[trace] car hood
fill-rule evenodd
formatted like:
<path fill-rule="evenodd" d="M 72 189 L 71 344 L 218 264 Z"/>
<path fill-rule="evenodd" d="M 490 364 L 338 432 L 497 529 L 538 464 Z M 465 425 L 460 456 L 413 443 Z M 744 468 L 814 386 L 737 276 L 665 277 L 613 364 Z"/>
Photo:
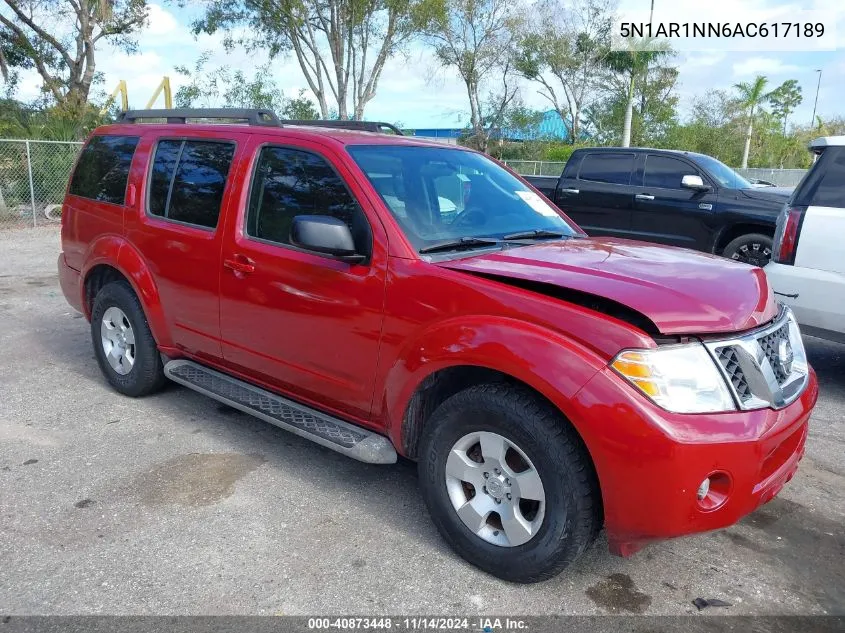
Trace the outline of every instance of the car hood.
<path fill-rule="evenodd" d="M 785 203 L 789 198 L 794 188 L 782 187 L 754 187 L 740 190 L 743 196 L 756 200 L 768 201 L 780 204 Z"/>
<path fill-rule="evenodd" d="M 615 238 L 584 238 L 538 244 L 437 263 L 442 267 L 494 278 L 505 283 L 509 280 L 524 280 L 600 297 L 622 305 L 647 317 L 663 335 L 684 334 L 731 333 L 753 328 L 776 317 L 777 306 L 762 269 L 685 249 L 643 243 Z"/>

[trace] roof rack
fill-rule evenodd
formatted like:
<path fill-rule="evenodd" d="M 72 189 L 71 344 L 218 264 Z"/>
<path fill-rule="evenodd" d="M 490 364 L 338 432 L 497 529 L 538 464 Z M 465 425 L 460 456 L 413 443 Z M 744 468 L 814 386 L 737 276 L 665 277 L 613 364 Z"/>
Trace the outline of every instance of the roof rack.
<path fill-rule="evenodd" d="M 377 122 L 353 120 L 280 120 L 281 125 L 291 125 L 315 127 L 321 127 L 362 131 L 381 133 L 390 133 L 402 136 L 402 131 L 394 125 L 384 122 Z"/>
<path fill-rule="evenodd" d="M 167 123 L 185 124 L 190 119 L 215 119 L 229 121 L 244 122 L 251 126 L 279 127 L 284 124 L 289 125 L 343 129 L 403 135 L 399 128 L 389 123 L 351 120 L 279 120 L 273 111 L 268 109 L 224 108 L 178 108 L 172 109 L 129 110 L 121 113 L 118 122 L 133 123 L 147 119 L 165 119 Z"/>
<path fill-rule="evenodd" d="M 268 109 L 216 108 L 205 109 L 199 108 L 178 108 L 170 109 L 130 110 L 121 113 L 118 122 L 134 123 L 144 119 L 165 119 L 167 123 L 186 123 L 188 119 L 220 119 L 242 121 L 252 126 L 278 127 L 281 125 L 275 113 Z"/>

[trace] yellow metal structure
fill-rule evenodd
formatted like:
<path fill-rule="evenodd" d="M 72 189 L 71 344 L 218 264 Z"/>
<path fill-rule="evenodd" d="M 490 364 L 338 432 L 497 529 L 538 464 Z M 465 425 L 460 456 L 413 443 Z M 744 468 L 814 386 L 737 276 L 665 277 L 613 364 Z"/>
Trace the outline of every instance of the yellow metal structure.
<path fill-rule="evenodd" d="M 108 97 L 105 104 L 101 110 L 101 114 L 105 114 L 119 94 L 121 98 L 120 101 L 120 107 L 121 111 L 126 111 L 129 109 L 127 84 L 125 80 L 120 80 L 116 88 Z M 172 109 L 172 94 L 169 77 L 165 75 L 162 80 L 145 106 L 146 109 L 150 109 L 162 93 L 164 96 L 165 108 Z"/>
<path fill-rule="evenodd" d="M 111 105 L 119 93 L 121 97 L 121 110 L 124 111 L 128 110 L 128 95 L 127 86 L 125 80 L 120 80 L 116 88 L 108 97 L 105 104 L 101 110 L 101 114 L 105 114 L 105 113 Z"/>
<path fill-rule="evenodd" d="M 162 81 L 158 86 L 150 99 L 146 104 L 145 109 L 151 109 L 153 105 L 161 93 L 164 93 L 165 108 L 170 109 L 172 108 L 172 96 L 170 82 L 168 76 L 164 76 Z"/>

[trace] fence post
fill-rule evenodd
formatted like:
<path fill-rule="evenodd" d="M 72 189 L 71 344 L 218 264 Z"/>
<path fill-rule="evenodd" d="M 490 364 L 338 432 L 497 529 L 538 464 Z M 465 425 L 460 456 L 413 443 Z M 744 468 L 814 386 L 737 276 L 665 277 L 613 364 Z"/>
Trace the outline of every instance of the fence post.
<path fill-rule="evenodd" d="M 30 147 L 30 140 L 25 140 L 28 174 L 29 184 L 31 199 L 31 206 L 33 218 L 33 227 L 36 227 L 36 214 L 34 190 L 32 169 Z"/>

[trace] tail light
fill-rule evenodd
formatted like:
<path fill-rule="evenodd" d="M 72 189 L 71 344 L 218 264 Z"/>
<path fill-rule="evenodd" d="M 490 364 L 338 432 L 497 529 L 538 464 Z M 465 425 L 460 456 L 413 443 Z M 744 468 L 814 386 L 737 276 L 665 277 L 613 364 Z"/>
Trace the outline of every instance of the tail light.
<path fill-rule="evenodd" d="M 786 207 L 780 214 L 777 221 L 774 243 L 773 259 L 777 263 L 790 265 L 794 264 L 796 254 L 801 222 L 803 218 L 804 209 L 800 207 Z"/>

